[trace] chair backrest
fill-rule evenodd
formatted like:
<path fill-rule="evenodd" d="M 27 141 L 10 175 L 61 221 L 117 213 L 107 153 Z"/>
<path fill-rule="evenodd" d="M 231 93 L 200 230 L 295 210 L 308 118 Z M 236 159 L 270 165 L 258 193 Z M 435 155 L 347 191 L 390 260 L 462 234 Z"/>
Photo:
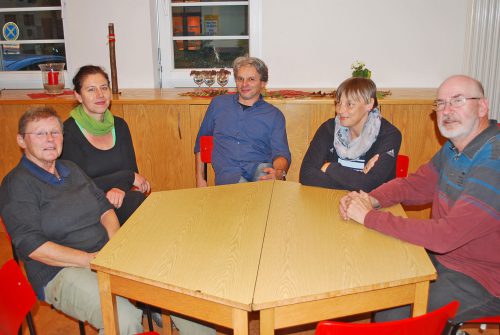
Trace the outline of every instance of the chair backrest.
<path fill-rule="evenodd" d="M 489 324 L 487 323 L 496 324 L 500 324 L 500 315 L 496 315 L 498 316 L 493 316 L 480 318 L 466 321 L 465 323 L 478 323 L 483 324 L 481 323 Z"/>
<path fill-rule="evenodd" d="M 12 258 L 4 264 L 0 270 L 0 335 L 16 335 L 21 325 L 23 320 L 36 301 L 36 296 L 31 286 L 23 274 L 17 263 Z"/>
<path fill-rule="evenodd" d="M 405 155 L 399 155 L 397 156 L 396 167 L 396 177 L 399 178 L 403 178 L 407 176 L 408 175 L 409 161 L 409 157 Z"/>
<path fill-rule="evenodd" d="M 9 234 L 3 221 L 2 217 L 0 217 L 0 228 L 4 228 L 3 229 L 11 247 L 14 260 L 18 263 L 19 263 L 19 258 L 17 254 L 11 238 Z M 2 335 L 1 333 L 0 335 Z"/>
<path fill-rule="evenodd" d="M 324 321 L 319 323 L 316 329 L 316 335 L 440 335 L 447 324 L 448 320 L 453 318 L 458 310 L 459 304 L 456 300 L 439 309 L 421 316 L 397 321 L 377 323 L 360 324 L 352 323 L 345 323 L 330 321 Z"/>
<path fill-rule="evenodd" d="M 213 142 L 213 136 L 201 136 L 200 139 L 200 151 L 201 161 L 204 163 L 211 163 L 212 158 Z"/>

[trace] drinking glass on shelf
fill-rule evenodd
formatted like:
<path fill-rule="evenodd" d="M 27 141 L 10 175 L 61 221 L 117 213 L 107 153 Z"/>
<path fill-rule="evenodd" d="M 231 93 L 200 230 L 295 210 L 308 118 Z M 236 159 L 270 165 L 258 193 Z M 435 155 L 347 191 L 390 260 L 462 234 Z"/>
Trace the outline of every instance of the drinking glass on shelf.
<path fill-rule="evenodd" d="M 215 77 L 217 72 L 214 70 L 207 70 L 209 71 L 204 71 L 204 81 L 206 85 L 210 88 L 215 82 Z"/>
<path fill-rule="evenodd" d="M 200 90 L 200 88 L 204 81 L 204 76 L 203 71 L 199 71 L 193 70 L 190 74 L 193 78 L 193 80 L 198 87 Z"/>
<path fill-rule="evenodd" d="M 228 84 L 229 76 L 231 73 L 231 72 L 225 69 L 220 69 L 217 73 L 217 83 L 223 88 Z"/>

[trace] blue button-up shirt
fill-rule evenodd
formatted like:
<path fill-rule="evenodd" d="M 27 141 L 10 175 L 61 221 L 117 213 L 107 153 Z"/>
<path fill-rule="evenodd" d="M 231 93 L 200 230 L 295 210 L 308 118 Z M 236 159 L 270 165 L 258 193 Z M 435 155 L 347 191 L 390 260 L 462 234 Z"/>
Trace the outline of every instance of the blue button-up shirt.
<path fill-rule="evenodd" d="M 264 101 L 262 97 L 252 106 L 244 110 L 238 101 L 238 94 L 215 96 L 208 108 L 198 134 L 194 149 L 195 154 L 200 151 L 200 137 L 206 135 L 212 135 L 214 139 L 214 146 L 212 154 L 212 164 L 215 171 L 215 181 L 217 185 L 237 183 L 241 176 L 251 181 L 259 163 L 272 163 L 276 158 L 281 156 L 287 159 L 288 163 L 291 164 L 291 156 L 288 144 L 284 117 L 279 109 Z"/>

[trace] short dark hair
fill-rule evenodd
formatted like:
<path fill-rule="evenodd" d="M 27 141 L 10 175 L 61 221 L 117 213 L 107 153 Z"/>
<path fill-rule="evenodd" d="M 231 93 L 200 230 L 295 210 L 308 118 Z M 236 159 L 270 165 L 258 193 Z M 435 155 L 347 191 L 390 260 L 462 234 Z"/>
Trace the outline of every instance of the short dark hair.
<path fill-rule="evenodd" d="M 26 112 L 25 111 L 19 120 L 18 127 L 18 134 L 25 136 L 26 129 L 29 123 L 37 121 L 43 119 L 47 119 L 53 117 L 57 119 L 62 131 L 63 127 L 63 124 L 61 119 L 55 110 L 51 107 L 44 106 L 44 107 L 29 108 Z"/>
<path fill-rule="evenodd" d="M 358 97 L 366 103 L 370 103 L 370 99 L 373 98 L 374 102 L 373 108 L 378 107 L 378 102 L 376 94 L 377 90 L 375 83 L 371 79 L 367 78 L 359 77 L 352 77 L 343 81 L 337 89 L 336 92 L 336 101 L 339 102 L 341 97 L 344 95 L 348 97 Z"/>
<path fill-rule="evenodd" d="M 239 70 L 242 66 L 250 65 L 254 67 L 259 74 L 260 76 L 260 80 L 264 82 L 268 82 L 268 69 L 265 63 L 260 59 L 255 57 L 254 57 L 243 56 L 236 58 L 233 63 L 233 72 L 235 79 Z"/>
<path fill-rule="evenodd" d="M 103 68 L 98 66 L 92 65 L 85 65 L 80 68 L 76 74 L 73 79 L 74 90 L 78 93 L 80 94 L 83 83 L 84 80 L 90 75 L 96 74 L 100 74 L 104 76 L 107 81 L 108 85 L 110 84 L 109 76 L 108 75 Z"/>

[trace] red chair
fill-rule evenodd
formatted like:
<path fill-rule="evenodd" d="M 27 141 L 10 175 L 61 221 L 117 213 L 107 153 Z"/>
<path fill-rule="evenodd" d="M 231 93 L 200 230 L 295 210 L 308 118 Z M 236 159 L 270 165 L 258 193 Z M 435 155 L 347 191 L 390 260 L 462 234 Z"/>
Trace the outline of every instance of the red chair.
<path fill-rule="evenodd" d="M 318 335 L 441 335 L 447 325 L 449 320 L 453 318 L 458 310 L 459 304 L 456 300 L 439 309 L 421 316 L 397 321 L 378 323 L 361 324 L 336 322 L 332 321 L 323 321 L 318 324 L 315 334 Z"/>
<path fill-rule="evenodd" d="M 200 139 L 200 154 L 201 160 L 204 164 L 204 176 L 207 181 L 207 164 L 212 162 L 213 139 L 213 136 L 201 136 Z"/>
<path fill-rule="evenodd" d="M 396 167 L 396 177 L 398 178 L 402 178 L 407 177 L 408 173 L 409 163 L 409 157 L 405 155 L 399 155 L 397 156 Z"/>
<path fill-rule="evenodd" d="M 496 316 L 494 316 L 490 317 L 480 318 L 467 321 L 454 325 L 450 333 L 450 335 L 455 335 L 463 324 L 468 324 L 472 323 L 479 324 L 482 331 L 486 331 L 486 325 L 489 324 L 496 324 L 500 325 L 500 315 Z"/>
<path fill-rule="evenodd" d="M 23 320 L 28 314 L 35 303 L 37 298 L 31 286 L 21 271 L 16 261 L 12 259 L 4 264 L 0 270 L 0 334 L 5 335 L 13 335 L 17 334 L 21 326 Z M 35 335 L 35 329 L 30 327 L 30 334 Z"/>
<path fill-rule="evenodd" d="M 36 302 L 37 298 L 30 284 L 23 274 L 16 260 L 10 259 L 0 269 L 0 335 L 16 335 L 20 329 L 23 320 Z M 156 332 L 146 332 L 141 335 L 160 335 Z M 34 328 L 30 328 L 30 335 L 36 335 Z"/>
<path fill-rule="evenodd" d="M 7 262 L 4 266 L 7 266 L 10 271 L 14 271 L 13 278 L 20 278 L 11 265 L 6 265 L 10 262 L 15 262 L 23 281 L 23 283 L 27 282 L 32 292 L 31 286 L 22 273 L 19 268 L 19 260 L 13 244 L 1 216 L 0 219 L 0 229 L 2 227 L 11 246 L 14 259 Z M 12 298 L 8 296 L 4 297 L 3 290 L 5 285 L 3 283 L 7 278 L 4 277 L 4 272 L 0 276 L 0 297 L 0 335 L 4 335 L 11 334 L 7 331 L 4 331 L 3 326 L 3 316 L 6 316 L 3 312 L 4 304 L 4 299 L 9 300 Z M 26 317 L 26 322 L 31 335 L 36 335 L 33 319 L 32 315 L 30 311 L 32 304 L 22 316 L 17 326 L 20 335 L 22 331 L 21 327 L 23 318 Z M 153 331 L 153 328 L 151 312 L 148 305 L 146 308 L 146 315 L 147 315 L 150 332 L 140 334 L 143 335 L 160 335 Z M 79 325 L 79 331 L 80 335 L 85 335 L 85 324 L 83 321 L 77 320 Z M 20 300 L 24 300 L 21 295 Z M 13 321 L 17 320 L 14 316 Z M 35 296 L 35 302 L 36 300 L 36 294 Z"/>

